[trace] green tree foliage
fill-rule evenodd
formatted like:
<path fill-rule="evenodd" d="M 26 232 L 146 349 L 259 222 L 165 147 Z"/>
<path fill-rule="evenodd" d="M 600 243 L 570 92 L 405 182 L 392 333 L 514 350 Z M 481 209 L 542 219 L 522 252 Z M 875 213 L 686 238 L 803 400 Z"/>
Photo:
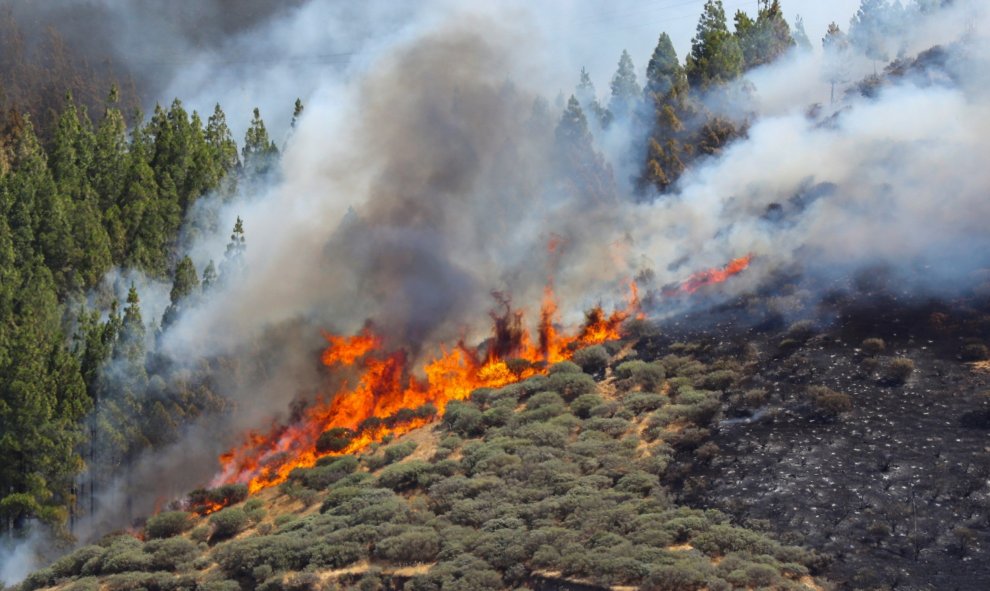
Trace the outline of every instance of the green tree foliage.
<path fill-rule="evenodd" d="M 243 223 L 242 219 L 238 216 L 233 227 L 229 242 L 226 248 L 223 261 L 220 266 L 220 280 L 226 282 L 240 275 L 243 271 L 244 264 L 243 259 L 246 248 L 246 241 Z"/>
<path fill-rule="evenodd" d="M 580 74 L 579 82 L 575 89 L 574 95 L 577 99 L 583 111 L 591 115 L 593 119 L 594 124 L 600 127 L 605 127 L 609 120 L 610 115 L 606 109 L 602 106 L 598 98 L 596 90 L 588 72 L 582 67 Z"/>
<path fill-rule="evenodd" d="M 812 44 L 804 26 L 803 18 L 799 15 L 796 15 L 795 18 L 792 36 L 797 47 L 804 51 L 810 51 L 812 48 Z"/>
<path fill-rule="evenodd" d="M 744 57 L 744 70 L 769 63 L 777 59 L 793 46 L 795 42 L 791 35 L 790 28 L 782 13 L 779 0 L 761 0 L 757 18 L 754 20 L 741 10 L 735 14 L 735 34 Z"/>
<path fill-rule="evenodd" d="M 261 177 L 273 171 L 277 163 L 279 152 L 274 142 L 270 138 L 260 114 L 260 110 L 256 107 L 253 112 L 253 118 L 251 124 L 246 133 L 242 154 L 243 165 L 249 178 Z"/>
<path fill-rule="evenodd" d="M 166 308 L 162 321 L 162 327 L 165 328 L 173 323 L 183 309 L 186 301 L 191 296 L 200 288 L 200 282 L 195 267 L 191 259 L 187 256 L 180 261 L 175 270 L 172 288 L 170 292 L 170 305 Z"/>
<path fill-rule="evenodd" d="M 728 29 L 727 22 L 722 0 L 707 0 L 697 27 L 696 35 L 692 40 L 692 49 L 687 59 L 686 74 L 693 88 L 704 90 L 730 81 L 741 75 L 745 62 L 743 53 L 736 38 Z"/>
<path fill-rule="evenodd" d="M 611 170 L 606 164 L 603 157 L 594 148 L 593 139 L 588 127 L 587 119 L 577 98 L 572 95 L 568 101 L 567 105 L 555 130 L 555 155 L 561 174 L 568 180 L 568 184 L 580 200 L 614 201 L 615 195 Z"/>
<path fill-rule="evenodd" d="M 637 109 L 642 95 L 642 89 L 638 83 L 633 62 L 627 51 L 623 50 L 619 60 L 617 70 L 610 83 L 611 93 L 608 108 L 612 118 L 623 120 L 632 116 Z"/>

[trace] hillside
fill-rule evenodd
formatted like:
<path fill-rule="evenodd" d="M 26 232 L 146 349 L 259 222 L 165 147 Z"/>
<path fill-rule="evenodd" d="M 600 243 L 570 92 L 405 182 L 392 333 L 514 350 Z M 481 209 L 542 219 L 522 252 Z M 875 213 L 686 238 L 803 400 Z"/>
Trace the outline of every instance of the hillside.
<path fill-rule="evenodd" d="M 702 363 L 690 355 L 671 353 L 653 361 L 638 360 L 634 340 L 584 349 L 574 356 L 582 365 L 566 362 L 553 366 L 549 373 L 501 389 L 475 391 L 466 403 L 451 402 L 443 419 L 360 456 L 326 457 L 313 469 L 296 469 L 288 482 L 205 517 L 167 511 L 149 519 L 143 530 L 109 536 L 98 544 L 84 547 L 29 577 L 21 589 L 150 589 L 364 589 L 593 589 L 635 587 L 646 589 L 817 588 L 810 575 L 822 573 L 828 562 L 809 550 L 778 542 L 768 534 L 736 525 L 728 514 L 679 504 L 669 476 L 683 462 L 709 463 L 720 451 L 709 438 L 720 417 L 722 401 L 746 375 L 743 366 L 730 356 Z"/>

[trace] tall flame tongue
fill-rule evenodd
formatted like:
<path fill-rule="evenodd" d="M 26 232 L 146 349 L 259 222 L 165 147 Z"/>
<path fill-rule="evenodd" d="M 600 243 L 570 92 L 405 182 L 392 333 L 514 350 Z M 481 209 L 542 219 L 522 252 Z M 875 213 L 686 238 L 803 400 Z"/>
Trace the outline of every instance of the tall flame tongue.
<path fill-rule="evenodd" d="M 320 456 L 355 453 L 389 435 L 397 436 L 428 423 L 437 414 L 442 414 L 449 401 L 466 399 L 473 390 L 483 387 L 497 388 L 547 371 L 549 365 L 569 358 L 577 348 L 620 338 L 620 325 L 637 310 L 639 303 L 634 286 L 628 309 L 606 315 L 600 305 L 590 310 L 580 331 L 572 335 L 561 334 L 556 327 L 557 305 L 551 286 L 545 290 L 538 329 L 539 339 L 535 345 L 523 327 L 523 313 L 512 310 L 508 299 L 496 294 L 503 313 L 492 315 L 494 330 L 484 353 L 460 343 L 451 349 L 442 348 L 424 368 L 425 380 L 412 375 L 410 364 L 403 351 L 389 353 L 382 350 L 382 340 L 369 329 L 353 336 L 325 335 L 329 345 L 322 355 L 322 362 L 330 368 L 351 370 L 357 374 L 356 382 L 343 386 L 328 399 L 319 400 L 304 411 L 301 418 L 289 425 L 276 428 L 266 434 L 249 433 L 241 445 L 220 456 L 221 470 L 210 485 L 246 483 L 250 493 L 284 482 L 294 468 L 312 467 Z M 207 513 L 220 507 L 202 507 Z"/>
<path fill-rule="evenodd" d="M 663 289 L 663 294 L 670 296 L 682 294 L 693 294 L 705 286 L 723 282 L 748 268 L 754 256 L 750 254 L 731 261 L 723 267 L 696 272 L 680 283 Z"/>

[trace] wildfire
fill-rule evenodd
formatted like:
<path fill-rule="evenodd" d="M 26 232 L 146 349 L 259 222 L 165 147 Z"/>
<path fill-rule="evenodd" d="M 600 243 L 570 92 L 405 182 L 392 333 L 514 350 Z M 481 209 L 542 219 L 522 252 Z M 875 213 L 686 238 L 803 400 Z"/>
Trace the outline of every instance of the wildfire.
<path fill-rule="evenodd" d="M 723 267 L 696 272 L 676 286 L 664 289 L 664 295 L 693 294 L 703 287 L 709 285 L 723 282 L 748 268 L 754 256 L 750 254 L 731 261 Z"/>
<path fill-rule="evenodd" d="M 249 433 L 242 444 L 219 457 L 222 468 L 210 486 L 245 483 L 250 493 L 285 482 L 294 469 L 312 467 L 320 457 L 356 453 L 389 436 L 398 436 L 429 423 L 443 413 L 449 401 L 464 400 L 477 388 L 497 388 L 546 372 L 550 365 L 570 358 L 576 349 L 621 338 L 621 325 L 632 316 L 642 317 L 637 286 L 633 281 L 627 307 L 607 315 L 600 305 L 586 312 L 584 324 L 575 332 L 567 335 L 559 329 L 558 304 L 551 285 L 544 291 L 535 343 L 525 328 L 523 312 L 513 310 L 507 297 L 493 293 L 501 309 L 492 313 L 493 336 L 476 349 L 463 344 L 441 349 L 422 370 L 423 377 L 416 376 L 404 351 L 386 352 L 380 339 L 370 327 L 353 336 L 325 334 L 328 344 L 321 361 L 330 369 L 354 376 L 329 397 L 322 398 L 303 411 L 300 419 L 265 433 Z M 721 282 L 749 267 L 751 255 L 731 261 L 726 267 L 696 273 L 675 288 L 674 293 L 693 293 L 705 285 Z M 202 506 L 207 513 L 222 507 L 222 502 Z"/>
<path fill-rule="evenodd" d="M 599 305 L 587 313 L 584 324 L 575 335 L 562 334 L 557 327 L 558 306 L 552 288 L 547 286 L 542 303 L 537 342 L 533 343 L 524 327 L 523 313 L 512 309 L 508 299 L 495 294 L 502 311 L 492 314 L 493 336 L 478 349 L 459 343 L 450 349 L 444 348 L 423 368 L 424 379 L 413 375 L 405 352 L 383 352 L 381 339 L 368 328 L 354 336 L 324 334 L 329 344 L 322 356 L 323 363 L 333 369 L 350 369 L 357 377 L 331 396 L 311 405 L 294 424 L 279 427 L 266 434 L 250 433 L 243 444 L 220 456 L 221 471 L 211 485 L 246 483 L 250 493 L 284 482 L 295 468 L 312 467 L 321 456 L 355 453 L 388 436 L 398 436 L 428 423 L 443 412 L 449 401 L 466 399 L 473 390 L 484 387 L 498 388 L 547 371 L 549 365 L 569 358 L 575 349 L 620 338 L 621 323 L 638 311 L 638 298 L 634 292 L 628 308 L 607 315 Z"/>

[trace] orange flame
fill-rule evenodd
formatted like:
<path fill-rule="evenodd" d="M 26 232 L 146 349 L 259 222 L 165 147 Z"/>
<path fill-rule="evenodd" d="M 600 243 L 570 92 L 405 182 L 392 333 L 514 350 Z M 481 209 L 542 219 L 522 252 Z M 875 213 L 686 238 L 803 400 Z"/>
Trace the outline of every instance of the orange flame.
<path fill-rule="evenodd" d="M 620 325 L 636 311 L 638 301 L 634 283 L 630 309 L 606 315 L 599 305 L 587 313 L 585 323 L 575 335 L 562 335 L 557 328 L 557 304 L 552 290 L 548 285 L 542 303 L 537 344 L 533 344 L 523 325 L 522 313 L 511 309 L 508 299 L 495 294 L 504 311 L 492 315 L 494 330 L 484 354 L 461 343 L 450 349 L 443 348 L 424 368 L 425 379 L 412 375 L 405 352 L 384 353 L 381 339 L 368 328 L 352 337 L 324 334 L 329 344 L 322 356 L 323 363 L 332 368 L 353 368 L 358 376 L 355 383 L 342 386 L 331 398 L 318 401 L 305 410 L 302 417 L 291 425 L 277 427 L 267 434 L 249 433 L 241 445 L 220 456 L 221 470 L 211 484 L 247 483 L 250 493 L 284 482 L 294 469 L 312 467 L 321 456 L 355 453 L 388 436 L 398 436 L 428 423 L 438 414 L 442 415 L 449 401 L 466 399 L 475 388 L 498 388 L 547 371 L 549 365 L 569 358 L 577 348 L 621 338 Z M 333 428 L 345 436 L 334 446 L 320 445 L 322 435 Z"/>
<path fill-rule="evenodd" d="M 752 253 L 731 261 L 723 267 L 696 272 L 683 282 L 671 288 L 664 289 L 664 295 L 693 294 L 703 287 L 708 285 L 720 283 L 748 268 L 753 258 Z"/>

